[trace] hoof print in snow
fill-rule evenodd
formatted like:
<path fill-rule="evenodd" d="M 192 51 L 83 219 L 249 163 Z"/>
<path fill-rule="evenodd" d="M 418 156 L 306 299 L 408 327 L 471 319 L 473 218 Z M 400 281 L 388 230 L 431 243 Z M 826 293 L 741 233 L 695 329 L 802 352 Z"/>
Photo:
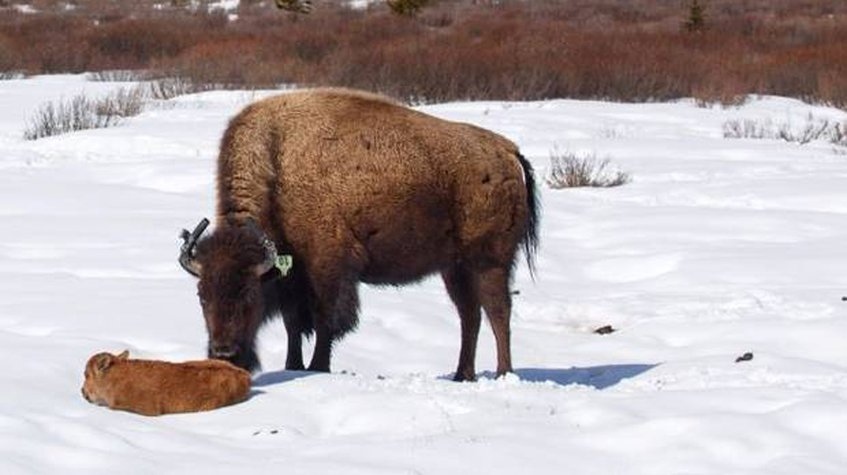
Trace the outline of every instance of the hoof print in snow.
<path fill-rule="evenodd" d="M 845 296 L 841 298 L 842 301 L 847 302 L 847 296 Z"/>
<path fill-rule="evenodd" d="M 520 295 L 520 290 L 512 290 L 511 293 L 513 295 Z M 847 298 L 846 296 L 845 298 Z"/>
<path fill-rule="evenodd" d="M 595 329 L 593 333 L 597 334 L 602 335 L 610 334 L 616 331 L 611 325 L 606 325 Z"/>
<path fill-rule="evenodd" d="M 749 352 L 747 352 L 742 355 L 736 358 L 735 362 L 737 363 L 745 361 L 751 361 L 753 358 L 753 353 Z"/>

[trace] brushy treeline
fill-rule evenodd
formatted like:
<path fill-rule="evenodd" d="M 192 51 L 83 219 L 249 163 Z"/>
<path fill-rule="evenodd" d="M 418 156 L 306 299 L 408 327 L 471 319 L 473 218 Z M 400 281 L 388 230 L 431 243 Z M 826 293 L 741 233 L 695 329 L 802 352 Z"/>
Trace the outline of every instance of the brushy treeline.
<path fill-rule="evenodd" d="M 284 83 L 357 87 L 382 92 L 407 101 L 437 101 L 471 99 L 536 99 L 563 97 L 634 101 L 695 97 L 705 102 L 731 103 L 746 93 L 776 94 L 843 106 L 847 105 L 847 2 L 840 0 L 713 0 L 705 3 L 705 28 L 694 33 L 684 29 L 688 2 L 681 0 L 562 0 L 442 1 L 431 4 L 414 17 L 393 15 L 383 3 L 364 10 L 350 10 L 328 0 L 317 3 L 311 14 L 299 15 L 278 11 L 269 2 L 243 1 L 234 22 L 225 14 L 182 8 L 177 1 L 155 10 L 142 0 L 132 10 L 82 8 L 23 14 L 10 10 L 0 11 L 0 72 L 51 73 L 143 68 L 209 87 L 271 87 Z"/>

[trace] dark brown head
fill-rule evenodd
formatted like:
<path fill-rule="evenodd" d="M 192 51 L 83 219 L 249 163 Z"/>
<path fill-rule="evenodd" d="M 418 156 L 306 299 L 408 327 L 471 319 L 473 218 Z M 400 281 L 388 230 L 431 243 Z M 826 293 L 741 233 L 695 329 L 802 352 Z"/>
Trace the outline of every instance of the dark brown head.
<path fill-rule="evenodd" d="M 228 361 L 249 371 L 256 369 L 259 363 L 254 347 L 256 335 L 263 318 L 262 276 L 272 268 L 276 258 L 275 252 L 255 225 L 226 225 L 216 229 L 212 234 L 197 244 L 196 252 L 188 262 L 187 270 L 198 277 L 198 294 L 204 315 L 208 336 L 208 357 Z"/>

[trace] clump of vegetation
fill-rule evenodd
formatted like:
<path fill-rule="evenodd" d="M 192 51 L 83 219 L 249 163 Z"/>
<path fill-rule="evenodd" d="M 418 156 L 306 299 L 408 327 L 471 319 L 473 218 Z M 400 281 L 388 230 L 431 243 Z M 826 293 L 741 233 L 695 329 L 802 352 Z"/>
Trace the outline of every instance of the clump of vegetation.
<path fill-rule="evenodd" d="M 349 2 L 319 1 L 308 15 L 288 13 L 307 9 L 308 0 L 276 0 L 282 9 L 267 1 L 241 1 L 236 12 L 205 8 L 213 1 L 139 0 L 131 2 L 75 0 L 73 10 L 65 10 L 66 2 L 39 0 L 37 12 L 23 15 L 0 9 L 0 74 L 42 74 L 124 70 L 151 70 L 158 77 L 166 75 L 189 80 L 195 87 L 274 88 L 282 84 L 354 87 L 382 92 L 394 97 L 429 102 L 460 100 L 533 100 L 562 97 L 622 101 L 657 101 L 696 96 L 703 104 L 733 104 L 750 94 L 781 95 L 847 108 L 847 1 L 835 0 L 679 1 L 620 0 L 574 1 L 471 0 L 431 1 L 416 15 L 396 15 L 391 8 L 410 13 L 419 10 L 420 0 L 373 1 L 364 9 L 349 9 Z M 99 75 L 106 80 L 121 79 L 118 72 Z M 687 19 L 693 34 L 680 24 Z"/>
<path fill-rule="evenodd" d="M 104 117 L 114 117 L 120 119 L 131 117 L 140 114 L 143 110 L 144 103 L 147 97 L 142 87 L 136 87 L 132 88 L 121 88 L 106 96 L 93 102 L 96 115 Z"/>
<path fill-rule="evenodd" d="M 847 148 L 847 121 L 839 124 L 835 124 L 830 133 L 829 138 L 830 142 L 837 146 Z"/>
<path fill-rule="evenodd" d="M 161 100 L 168 100 L 178 96 L 199 92 L 211 89 L 212 85 L 205 83 L 197 84 L 189 79 L 181 76 L 165 77 L 154 80 L 149 83 L 149 92 L 152 99 Z"/>
<path fill-rule="evenodd" d="M 614 187 L 623 185 L 631 181 L 631 176 L 627 173 L 620 170 L 613 170 L 610 166 L 610 158 L 598 159 L 594 153 L 583 156 L 579 156 L 573 153 L 555 151 L 551 153 L 551 165 L 546 180 L 549 187 L 556 189 L 579 187 Z"/>
<path fill-rule="evenodd" d="M 697 0 L 692 0 L 689 6 L 688 16 L 683 25 L 686 31 L 690 33 L 699 32 L 704 29 L 705 25 L 704 6 Z"/>
<path fill-rule="evenodd" d="M 278 9 L 289 11 L 294 13 L 307 14 L 311 12 L 313 7 L 311 0 L 273 0 Z"/>
<path fill-rule="evenodd" d="M 802 145 L 815 141 L 824 140 L 838 146 L 847 146 L 847 123 L 841 123 L 827 119 L 819 119 L 810 114 L 806 116 L 805 123 L 797 127 L 788 123 L 774 124 L 770 119 L 760 120 L 745 119 L 728 121 L 723 124 L 723 134 L 725 138 L 777 139 Z"/>
<path fill-rule="evenodd" d="M 0 71 L 0 80 L 4 80 L 19 79 L 26 77 L 21 71 Z"/>
<path fill-rule="evenodd" d="M 387 0 L 387 3 L 392 12 L 398 15 L 407 16 L 413 16 L 419 13 L 423 7 L 429 3 L 429 0 Z"/>
<path fill-rule="evenodd" d="M 145 95 L 141 89 L 136 87 L 128 90 L 123 88 L 99 99 L 92 99 L 82 93 L 66 101 L 49 102 L 41 106 L 29 121 L 24 133 L 24 139 L 33 140 L 76 131 L 109 127 L 117 125 L 126 118 L 137 115 L 143 110 Z"/>
<path fill-rule="evenodd" d="M 87 79 L 91 81 L 106 82 L 136 82 L 145 80 L 149 74 L 142 70 L 116 69 L 118 70 L 106 70 L 89 73 L 87 75 Z"/>

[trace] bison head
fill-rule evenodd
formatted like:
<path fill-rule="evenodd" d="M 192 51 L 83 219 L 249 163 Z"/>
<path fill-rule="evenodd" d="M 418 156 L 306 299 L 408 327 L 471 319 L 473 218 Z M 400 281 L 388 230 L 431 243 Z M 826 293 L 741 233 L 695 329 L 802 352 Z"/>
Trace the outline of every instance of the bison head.
<path fill-rule="evenodd" d="M 204 227 L 203 223 L 190 235 L 184 233 L 186 240 L 180 260 L 185 270 L 198 278 L 198 294 L 208 332 L 208 357 L 228 361 L 249 371 L 256 369 L 259 363 L 255 350 L 255 339 L 263 318 L 262 277 L 273 268 L 277 258 L 275 246 L 251 220 L 246 224 L 226 224 L 218 228 L 210 235 L 195 244 L 191 239 L 196 240 Z"/>

